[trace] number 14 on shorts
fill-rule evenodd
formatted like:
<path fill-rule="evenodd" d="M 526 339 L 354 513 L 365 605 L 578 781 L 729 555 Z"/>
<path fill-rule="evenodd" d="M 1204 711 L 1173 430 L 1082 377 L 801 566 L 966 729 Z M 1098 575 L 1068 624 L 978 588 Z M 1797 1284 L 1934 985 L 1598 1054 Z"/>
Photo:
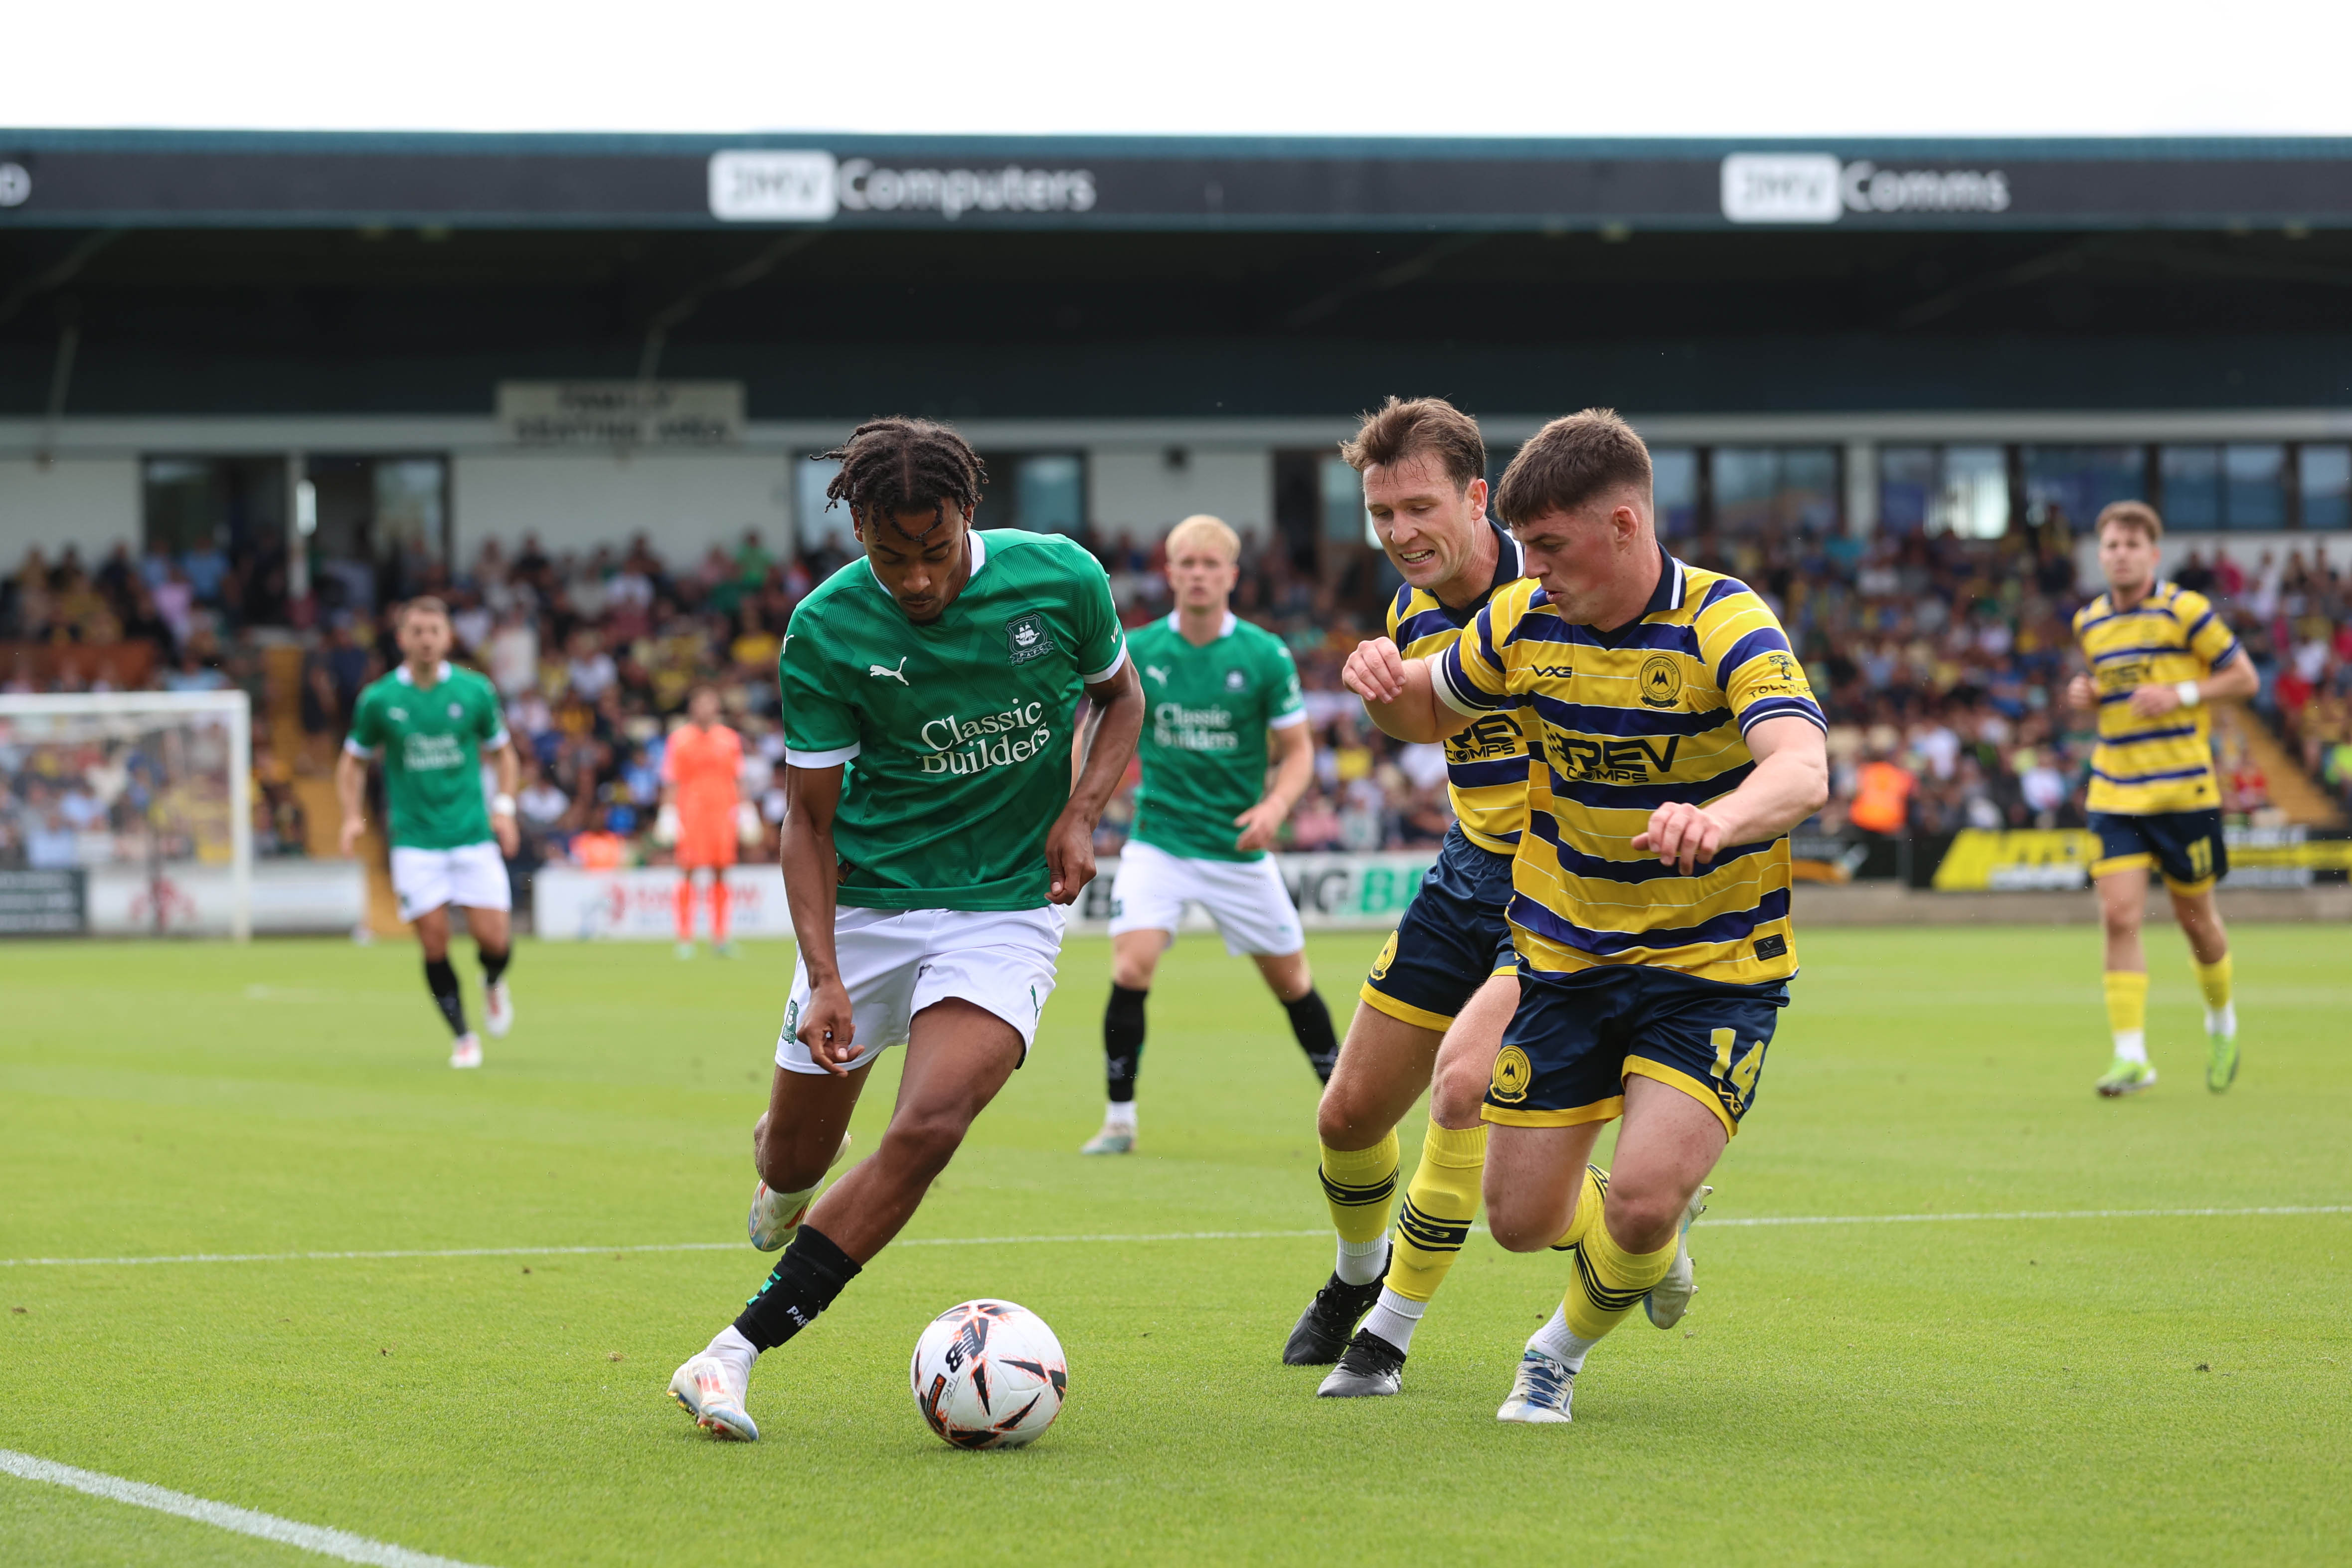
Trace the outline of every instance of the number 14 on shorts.
<path fill-rule="evenodd" d="M 1718 1091 L 1737 1109 L 1743 1111 L 1755 1089 L 1765 1052 L 1765 1041 L 1759 1040 L 1751 1045 L 1734 1066 L 1734 1055 L 1738 1046 L 1736 1031 L 1728 1026 L 1713 1029 L 1710 1038 L 1716 1052 L 1711 1073 L 1718 1084 L 1729 1087 Z"/>

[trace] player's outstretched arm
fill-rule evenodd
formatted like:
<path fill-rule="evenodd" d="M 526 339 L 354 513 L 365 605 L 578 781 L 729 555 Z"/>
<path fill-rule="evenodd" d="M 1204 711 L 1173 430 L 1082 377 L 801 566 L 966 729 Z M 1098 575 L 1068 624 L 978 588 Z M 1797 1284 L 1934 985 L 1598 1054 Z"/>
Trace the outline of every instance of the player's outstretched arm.
<path fill-rule="evenodd" d="M 1270 731 L 1270 748 L 1274 755 L 1274 781 L 1263 798 L 1233 820 L 1242 830 L 1234 846 L 1241 853 L 1272 848 L 1280 826 L 1313 780 L 1314 749 L 1308 725 L 1300 721 Z"/>
<path fill-rule="evenodd" d="M 835 937 L 838 858 L 834 841 L 834 826 L 845 766 L 839 763 L 812 770 L 788 765 L 785 771 L 787 806 L 780 838 L 780 858 L 799 955 L 810 980 L 811 994 L 797 1031 L 814 1062 L 837 1077 L 846 1075 L 845 1063 L 856 1057 L 851 1004 L 838 970 Z"/>
<path fill-rule="evenodd" d="M 2250 658 L 2242 655 L 2196 681 L 2144 684 L 2134 690 L 2129 705 L 2135 716 L 2155 718 L 2189 705 L 2188 688 L 2194 688 L 2197 701 L 2251 698 L 2259 689 L 2260 678 Z"/>
<path fill-rule="evenodd" d="M 1435 697 L 1429 659 L 1404 659 L 1393 641 L 1384 637 L 1365 639 L 1349 656 L 1341 671 L 1342 685 L 1363 700 L 1368 715 L 1383 732 L 1407 742 L 1436 742 L 1469 726 L 1475 716 L 1459 712 Z"/>
<path fill-rule="evenodd" d="M 520 767 L 516 747 L 510 740 L 489 755 L 496 776 L 496 795 L 491 805 L 490 819 L 494 836 L 503 856 L 510 859 L 519 853 L 520 842 L 516 809 L 516 796 L 520 789 Z"/>
<path fill-rule="evenodd" d="M 1097 713 L 1086 755 L 1067 803 L 1048 835 L 1046 847 L 1052 903 L 1072 904 L 1096 873 L 1093 836 L 1103 809 L 1117 788 L 1137 748 L 1146 702 L 1133 661 L 1125 658 L 1105 680 L 1084 689 Z"/>
<path fill-rule="evenodd" d="M 1674 802 L 1654 809 L 1646 830 L 1632 838 L 1632 848 L 1651 853 L 1685 875 L 1710 862 L 1724 847 L 1768 841 L 1787 832 L 1818 811 L 1828 800 L 1829 780 L 1823 731 L 1805 718 L 1785 717 L 1762 720 L 1745 737 L 1757 766 L 1737 790 L 1704 806 Z"/>
<path fill-rule="evenodd" d="M 342 817 L 339 839 L 341 854 L 346 857 L 353 855 L 359 839 L 365 830 L 364 796 L 367 764 L 347 750 L 338 754 L 335 783 Z"/>

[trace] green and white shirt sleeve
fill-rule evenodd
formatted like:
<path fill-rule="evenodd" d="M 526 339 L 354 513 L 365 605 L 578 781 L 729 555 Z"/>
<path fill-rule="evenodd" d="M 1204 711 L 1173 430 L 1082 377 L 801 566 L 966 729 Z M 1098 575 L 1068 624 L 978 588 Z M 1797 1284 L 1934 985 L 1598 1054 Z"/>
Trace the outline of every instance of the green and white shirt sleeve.
<path fill-rule="evenodd" d="M 1077 663 L 1083 683 L 1092 686 L 1110 679 L 1127 660 L 1127 647 L 1107 574 L 1092 554 L 1072 541 L 1066 548 L 1083 564 L 1078 574 L 1077 603 L 1073 606 L 1078 633 Z"/>
<path fill-rule="evenodd" d="M 1277 642 L 1274 645 L 1268 660 L 1266 689 L 1268 692 L 1266 727 L 1271 730 L 1283 730 L 1307 722 L 1307 717 L 1294 659 L 1287 649 Z"/>
<path fill-rule="evenodd" d="M 823 637 L 802 635 L 786 636 L 779 658 L 787 765 L 810 771 L 845 764 L 859 756 L 863 749 L 858 713 L 840 695 L 833 679 L 836 667 L 822 656 Z"/>

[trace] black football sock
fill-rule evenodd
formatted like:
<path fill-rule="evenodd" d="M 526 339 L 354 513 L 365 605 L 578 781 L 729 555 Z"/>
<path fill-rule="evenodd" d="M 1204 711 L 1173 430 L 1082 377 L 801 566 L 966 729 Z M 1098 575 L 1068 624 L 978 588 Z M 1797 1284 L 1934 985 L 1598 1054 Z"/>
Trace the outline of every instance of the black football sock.
<path fill-rule="evenodd" d="M 497 984 L 504 973 L 511 956 L 510 949 L 493 952 L 488 949 L 481 949 L 479 954 L 485 987 Z"/>
<path fill-rule="evenodd" d="M 761 1352 L 782 1345 L 815 1320 L 862 1268 L 824 1235 L 804 1222 L 761 1289 L 734 1323 L 735 1330 Z"/>
<path fill-rule="evenodd" d="M 462 1037 L 468 1031 L 458 981 L 452 963 L 445 958 L 426 960 L 424 967 L 428 986 L 454 1036 Z"/>
<path fill-rule="evenodd" d="M 1320 1082 L 1328 1083 L 1339 1050 L 1328 1008 L 1318 992 L 1311 988 L 1300 997 L 1284 1004 L 1296 1038 Z"/>
<path fill-rule="evenodd" d="M 1113 983 L 1106 1010 L 1103 1027 L 1108 1100 L 1115 1104 L 1133 1101 L 1141 1052 L 1145 1041 L 1147 989 L 1131 989 Z"/>

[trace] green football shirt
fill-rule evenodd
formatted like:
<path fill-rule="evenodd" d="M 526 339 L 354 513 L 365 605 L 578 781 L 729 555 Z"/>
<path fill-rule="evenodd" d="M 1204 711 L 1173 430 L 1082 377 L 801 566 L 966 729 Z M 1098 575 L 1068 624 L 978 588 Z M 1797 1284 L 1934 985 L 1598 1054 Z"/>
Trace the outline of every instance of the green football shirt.
<path fill-rule="evenodd" d="M 1181 635 L 1175 614 L 1135 631 L 1129 646 L 1143 683 L 1147 710 L 1139 748 L 1143 768 L 1132 838 L 1184 858 L 1250 862 L 1263 858 L 1265 851 L 1236 851 L 1234 818 L 1263 797 L 1268 755 L 1267 731 L 1307 721 L 1297 676 L 1290 655 L 1278 637 L 1228 613 L 1217 638 L 1197 648 Z"/>
<path fill-rule="evenodd" d="M 963 591 L 932 624 L 912 623 L 862 559 L 852 561 L 803 599 L 793 616 L 779 659 L 788 764 L 808 770 L 846 763 L 834 839 L 842 865 L 837 904 L 882 909 L 1033 910 L 1049 903 L 1044 840 L 1070 795 L 1073 718 L 1085 684 L 1108 679 L 1128 657 L 1106 574 L 1075 541 L 1056 535 L 996 529 L 970 533 L 971 574 Z"/>
<path fill-rule="evenodd" d="M 497 690 L 484 675 L 444 662 L 436 683 L 428 689 L 417 688 L 405 664 L 364 688 L 357 700 L 346 750 L 364 759 L 382 753 L 392 845 L 397 847 L 450 849 L 490 840 L 493 837 L 481 780 L 481 747 L 499 748 L 509 741 Z"/>

